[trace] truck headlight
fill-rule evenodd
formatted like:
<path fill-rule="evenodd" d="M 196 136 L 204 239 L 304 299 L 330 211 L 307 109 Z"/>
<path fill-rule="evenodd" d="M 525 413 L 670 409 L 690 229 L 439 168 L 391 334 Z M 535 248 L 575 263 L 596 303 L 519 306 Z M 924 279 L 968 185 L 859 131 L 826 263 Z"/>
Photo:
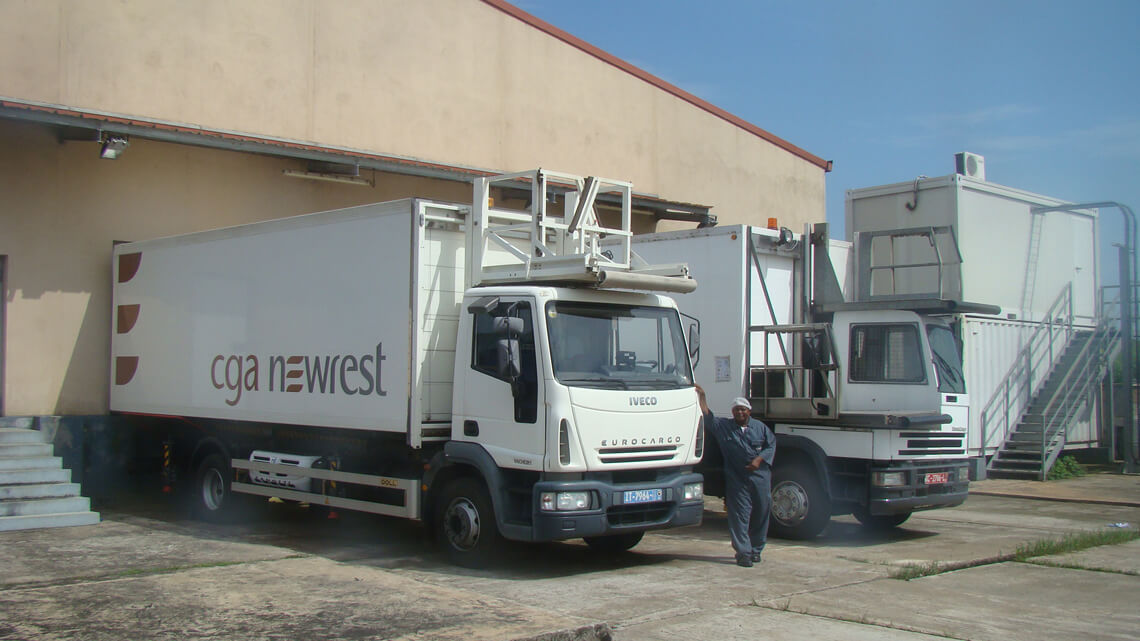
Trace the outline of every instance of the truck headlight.
<path fill-rule="evenodd" d="M 590 496 L 590 492 L 585 491 L 581 492 L 543 492 L 541 495 L 541 509 L 544 511 L 577 511 L 589 509 L 591 504 Z"/>
<path fill-rule="evenodd" d="M 897 471 L 899 472 L 873 472 L 871 480 L 873 486 L 888 487 L 906 486 L 906 476 L 905 472 Z"/>
<path fill-rule="evenodd" d="M 684 501 L 694 501 L 703 499 L 703 484 L 698 482 L 699 483 L 690 483 L 684 485 Z"/>

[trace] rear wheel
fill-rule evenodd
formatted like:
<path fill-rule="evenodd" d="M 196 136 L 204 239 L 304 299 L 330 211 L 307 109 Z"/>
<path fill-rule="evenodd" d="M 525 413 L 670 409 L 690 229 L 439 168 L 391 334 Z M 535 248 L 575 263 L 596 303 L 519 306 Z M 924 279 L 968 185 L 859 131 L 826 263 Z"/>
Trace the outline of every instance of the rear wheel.
<path fill-rule="evenodd" d="M 796 464 L 776 468 L 772 490 L 771 529 L 773 534 L 781 538 L 798 539 L 808 539 L 816 537 L 828 525 L 831 514 L 831 501 L 817 479 L 812 469 L 804 465 Z"/>
<path fill-rule="evenodd" d="M 907 512 L 885 515 L 873 515 L 869 513 L 867 506 L 859 506 L 853 512 L 856 519 L 867 529 L 878 531 L 888 531 L 900 525 L 909 519 L 912 513 Z"/>
<path fill-rule="evenodd" d="M 642 539 L 644 535 L 644 531 L 639 531 L 613 535 L 590 537 L 584 537 L 584 540 L 590 548 L 598 552 L 609 554 L 619 553 L 627 551 L 636 546 Z"/>
<path fill-rule="evenodd" d="M 435 522 L 438 542 L 450 562 L 463 567 L 476 568 L 486 567 L 494 560 L 499 550 L 501 538 L 498 532 L 490 496 L 481 482 L 471 478 L 459 478 L 446 485 L 439 498 Z"/>

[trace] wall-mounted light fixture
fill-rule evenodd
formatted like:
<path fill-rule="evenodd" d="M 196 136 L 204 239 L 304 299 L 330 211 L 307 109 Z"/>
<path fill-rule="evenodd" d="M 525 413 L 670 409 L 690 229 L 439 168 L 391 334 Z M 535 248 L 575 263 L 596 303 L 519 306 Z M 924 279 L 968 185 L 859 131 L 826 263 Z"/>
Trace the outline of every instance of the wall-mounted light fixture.
<path fill-rule="evenodd" d="M 105 135 L 103 141 L 100 157 L 104 159 L 117 159 L 122 152 L 129 146 L 129 138 L 125 135 Z"/>

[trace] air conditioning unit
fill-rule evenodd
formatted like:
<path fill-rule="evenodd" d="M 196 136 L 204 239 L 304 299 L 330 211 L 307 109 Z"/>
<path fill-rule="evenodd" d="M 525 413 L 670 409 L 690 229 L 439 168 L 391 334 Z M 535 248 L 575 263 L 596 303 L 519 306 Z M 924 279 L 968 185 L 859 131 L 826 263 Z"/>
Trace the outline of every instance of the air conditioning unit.
<path fill-rule="evenodd" d="M 985 172 L 984 157 L 980 155 L 968 152 L 960 152 L 955 155 L 956 173 L 983 181 L 985 180 Z"/>

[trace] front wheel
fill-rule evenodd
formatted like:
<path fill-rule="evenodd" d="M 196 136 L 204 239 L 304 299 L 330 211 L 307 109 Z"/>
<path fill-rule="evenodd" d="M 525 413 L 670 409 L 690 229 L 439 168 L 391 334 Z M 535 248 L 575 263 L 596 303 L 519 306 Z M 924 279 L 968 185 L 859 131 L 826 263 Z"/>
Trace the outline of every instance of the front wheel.
<path fill-rule="evenodd" d="M 438 542 L 449 561 L 462 567 L 481 568 L 490 564 L 497 555 L 501 538 L 497 529 L 491 499 L 483 484 L 473 478 L 459 478 L 446 485 L 439 498 L 435 521 Z"/>
<path fill-rule="evenodd" d="M 800 465 L 776 467 L 772 491 L 771 528 L 773 535 L 781 538 L 796 539 L 810 539 L 816 537 L 828 525 L 831 514 L 831 501 L 816 478 L 813 469 Z"/>
<path fill-rule="evenodd" d="M 865 528 L 875 531 L 888 531 L 900 525 L 909 519 L 912 513 L 908 512 L 884 515 L 871 515 L 866 506 L 860 506 L 853 511 L 854 516 Z"/>
<path fill-rule="evenodd" d="M 218 453 L 207 455 L 200 463 L 196 471 L 193 489 L 193 507 L 198 516 L 209 521 L 220 522 L 227 520 L 232 514 L 232 507 L 235 502 L 231 488 L 231 468 L 226 458 Z"/>
<path fill-rule="evenodd" d="M 584 540 L 591 549 L 606 554 L 614 554 L 624 552 L 629 550 L 636 546 L 642 539 L 644 535 L 644 531 L 639 531 L 613 535 L 589 537 L 584 537 Z"/>

